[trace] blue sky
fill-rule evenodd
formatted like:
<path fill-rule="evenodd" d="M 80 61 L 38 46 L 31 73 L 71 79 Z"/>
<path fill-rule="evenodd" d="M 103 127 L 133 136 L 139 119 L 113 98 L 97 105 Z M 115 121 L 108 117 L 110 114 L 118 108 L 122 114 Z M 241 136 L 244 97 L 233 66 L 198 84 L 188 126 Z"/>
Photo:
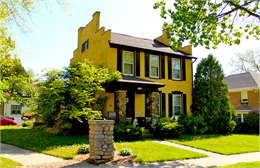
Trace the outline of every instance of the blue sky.
<path fill-rule="evenodd" d="M 47 9 L 43 7 L 41 11 L 37 13 L 35 13 L 31 19 L 31 25 L 34 32 L 25 35 L 15 29 L 14 34 L 17 49 L 21 50 L 19 57 L 22 61 L 23 66 L 27 69 L 31 68 L 37 73 L 38 73 L 45 68 L 52 68 L 61 69 L 61 68 L 69 65 L 70 60 L 73 56 L 73 52 L 77 47 L 77 29 L 84 26 L 90 22 L 95 11 L 101 12 L 100 25 L 101 27 L 105 27 L 106 30 L 110 29 L 114 32 L 142 38 L 153 39 L 159 37 L 162 33 L 162 28 L 164 20 L 160 16 L 160 10 L 153 9 L 153 4 L 157 1 L 149 0 L 119 0 L 74 0 L 69 0 L 69 12 L 63 12 L 60 7 L 57 5 Z M 250 48 L 254 49 L 259 46 L 260 42 L 249 38 L 249 40 L 243 39 L 241 44 L 232 46 L 224 45 L 219 45 L 217 50 L 208 50 L 203 47 L 199 47 L 193 48 L 193 56 L 198 58 L 194 65 L 194 72 L 201 59 L 211 53 L 218 59 L 223 68 L 225 74 L 230 75 L 232 68 L 229 64 L 230 59 L 234 56 L 234 52 L 244 52 Z M 170 8 L 173 1 L 166 1 L 166 2 Z"/>

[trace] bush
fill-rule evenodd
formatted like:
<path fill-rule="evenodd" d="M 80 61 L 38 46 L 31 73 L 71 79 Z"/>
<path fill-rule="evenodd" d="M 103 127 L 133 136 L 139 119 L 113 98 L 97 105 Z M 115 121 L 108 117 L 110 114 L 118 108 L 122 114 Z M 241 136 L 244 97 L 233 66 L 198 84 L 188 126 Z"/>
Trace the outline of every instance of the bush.
<path fill-rule="evenodd" d="M 85 144 L 84 144 L 78 149 L 78 153 L 81 154 L 85 154 L 89 153 L 89 145 Z"/>
<path fill-rule="evenodd" d="M 22 124 L 23 127 L 26 127 L 33 128 L 33 123 L 36 121 L 32 120 L 26 120 L 28 121 L 24 121 Z"/>
<path fill-rule="evenodd" d="M 187 113 L 185 114 L 181 114 L 179 118 L 178 119 L 178 123 L 181 125 L 183 125 L 183 132 L 184 134 L 188 134 L 192 135 L 201 134 L 205 133 L 208 129 L 207 125 L 204 121 L 204 118 L 200 115 L 195 116 L 191 115 L 190 117 Z"/>
<path fill-rule="evenodd" d="M 142 139 L 142 129 L 144 128 L 134 126 L 132 125 L 115 125 L 114 128 L 114 139 L 118 141 L 133 141 Z"/>
<path fill-rule="evenodd" d="M 167 119 L 169 118 L 161 118 L 157 121 L 156 125 L 155 136 L 157 138 L 174 138 L 178 137 L 184 132 L 184 128 L 183 125 L 178 124 L 177 122 L 172 122 L 174 121 Z"/>
<path fill-rule="evenodd" d="M 255 109 L 251 111 L 250 111 L 246 117 L 245 118 L 245 124 L 249 125 L 248 126 L 248 130 L 249 129 L 248 131 L 251 133 L 259 133 L 259 112 L 260 110 L 259 109 Z"/>
<path fill-rule="evenodd" d="M 120 155 L 125 156 L 133 155 L 132 154 L 132 150 L 130 149 L 125 148 L 120 151 Z"/>

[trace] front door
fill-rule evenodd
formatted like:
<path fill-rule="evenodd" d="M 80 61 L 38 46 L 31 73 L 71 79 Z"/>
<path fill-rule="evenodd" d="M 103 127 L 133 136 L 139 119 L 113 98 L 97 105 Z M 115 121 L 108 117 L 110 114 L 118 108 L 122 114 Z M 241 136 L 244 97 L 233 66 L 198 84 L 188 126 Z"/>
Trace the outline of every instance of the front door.
<path fill-rule="evenodd" d="M 133 120 L 135 116 L 135 92 L 127 92 L 128 103 L 126 105 L 126 117 L 131 117 Z"/>

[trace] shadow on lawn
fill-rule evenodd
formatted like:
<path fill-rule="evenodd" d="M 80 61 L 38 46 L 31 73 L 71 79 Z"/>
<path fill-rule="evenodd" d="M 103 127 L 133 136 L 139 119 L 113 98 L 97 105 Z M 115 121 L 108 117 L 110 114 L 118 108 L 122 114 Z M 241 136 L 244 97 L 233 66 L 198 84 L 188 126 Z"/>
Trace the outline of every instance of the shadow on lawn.
<path fill-rule="evenodd" d="M 202 134 L 200 135 L 182 135 L 178 138 L 170 139 L 173 140 L 177 140 L 181 142 L 185 141 L 189 141 L 200 140 L 205 139 L 218 138 L 226 136 L 230 136 L 230 134 Z"/>
<path fill-rule="evenodd" d="M 28 129 L 10 128 L 4 129 L 6 128 L 2 129 L 1 130 L 1 142 L 4 143 L 16 146 L 21 148 L 28 149 L 33 151 L 40 152 L 53 149 L 53 148 L 60 147 L 72 146 L 73 145 L 89 144 L 89 139 L 87 135 L 81 136 L 58 136 L 47 133 L 42 131 L 38 129 Z"/>

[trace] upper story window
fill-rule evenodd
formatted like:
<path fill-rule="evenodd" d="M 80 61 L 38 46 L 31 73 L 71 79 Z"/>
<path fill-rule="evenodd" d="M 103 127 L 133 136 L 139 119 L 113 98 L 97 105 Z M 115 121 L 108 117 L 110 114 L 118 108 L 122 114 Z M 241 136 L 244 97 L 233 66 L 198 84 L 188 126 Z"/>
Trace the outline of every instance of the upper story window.
<path fill-rule="evenodd" d="M 155 55 L 150 55 L 150 77 L 155 78 L 159 78 L 159 56 Z"/>
<path fill-rule="evenodd" d="M 88 39 L 86 42 L 82 44 L 82 52 L 83 52 L 88 49 L 88 45 L 89 41 Z"/>
<path fill-rule="evenodd" d="M 172 79 L 177 80 L 181 80 L 181 74 L 180 63 L 180 59 L 172 58 Z"/>
<path fill-rule="evenodd" d="M 241 103 L 248 103 L 248 96 L 247 91 L 241 91 Z"/>
<path fill-rule="evenodd" d="M 123 51 L 123 75 L 126 75 L 133 76 L 134 72 L 134 56 L 133 52 L 125 51 Z"/>
<path fill-rule="evenodd" d="M 182 110 L 182 100 L 181 102 L 182 98 L 181 94 L 173 94 L 173 115 L 180 115 Z"/>

